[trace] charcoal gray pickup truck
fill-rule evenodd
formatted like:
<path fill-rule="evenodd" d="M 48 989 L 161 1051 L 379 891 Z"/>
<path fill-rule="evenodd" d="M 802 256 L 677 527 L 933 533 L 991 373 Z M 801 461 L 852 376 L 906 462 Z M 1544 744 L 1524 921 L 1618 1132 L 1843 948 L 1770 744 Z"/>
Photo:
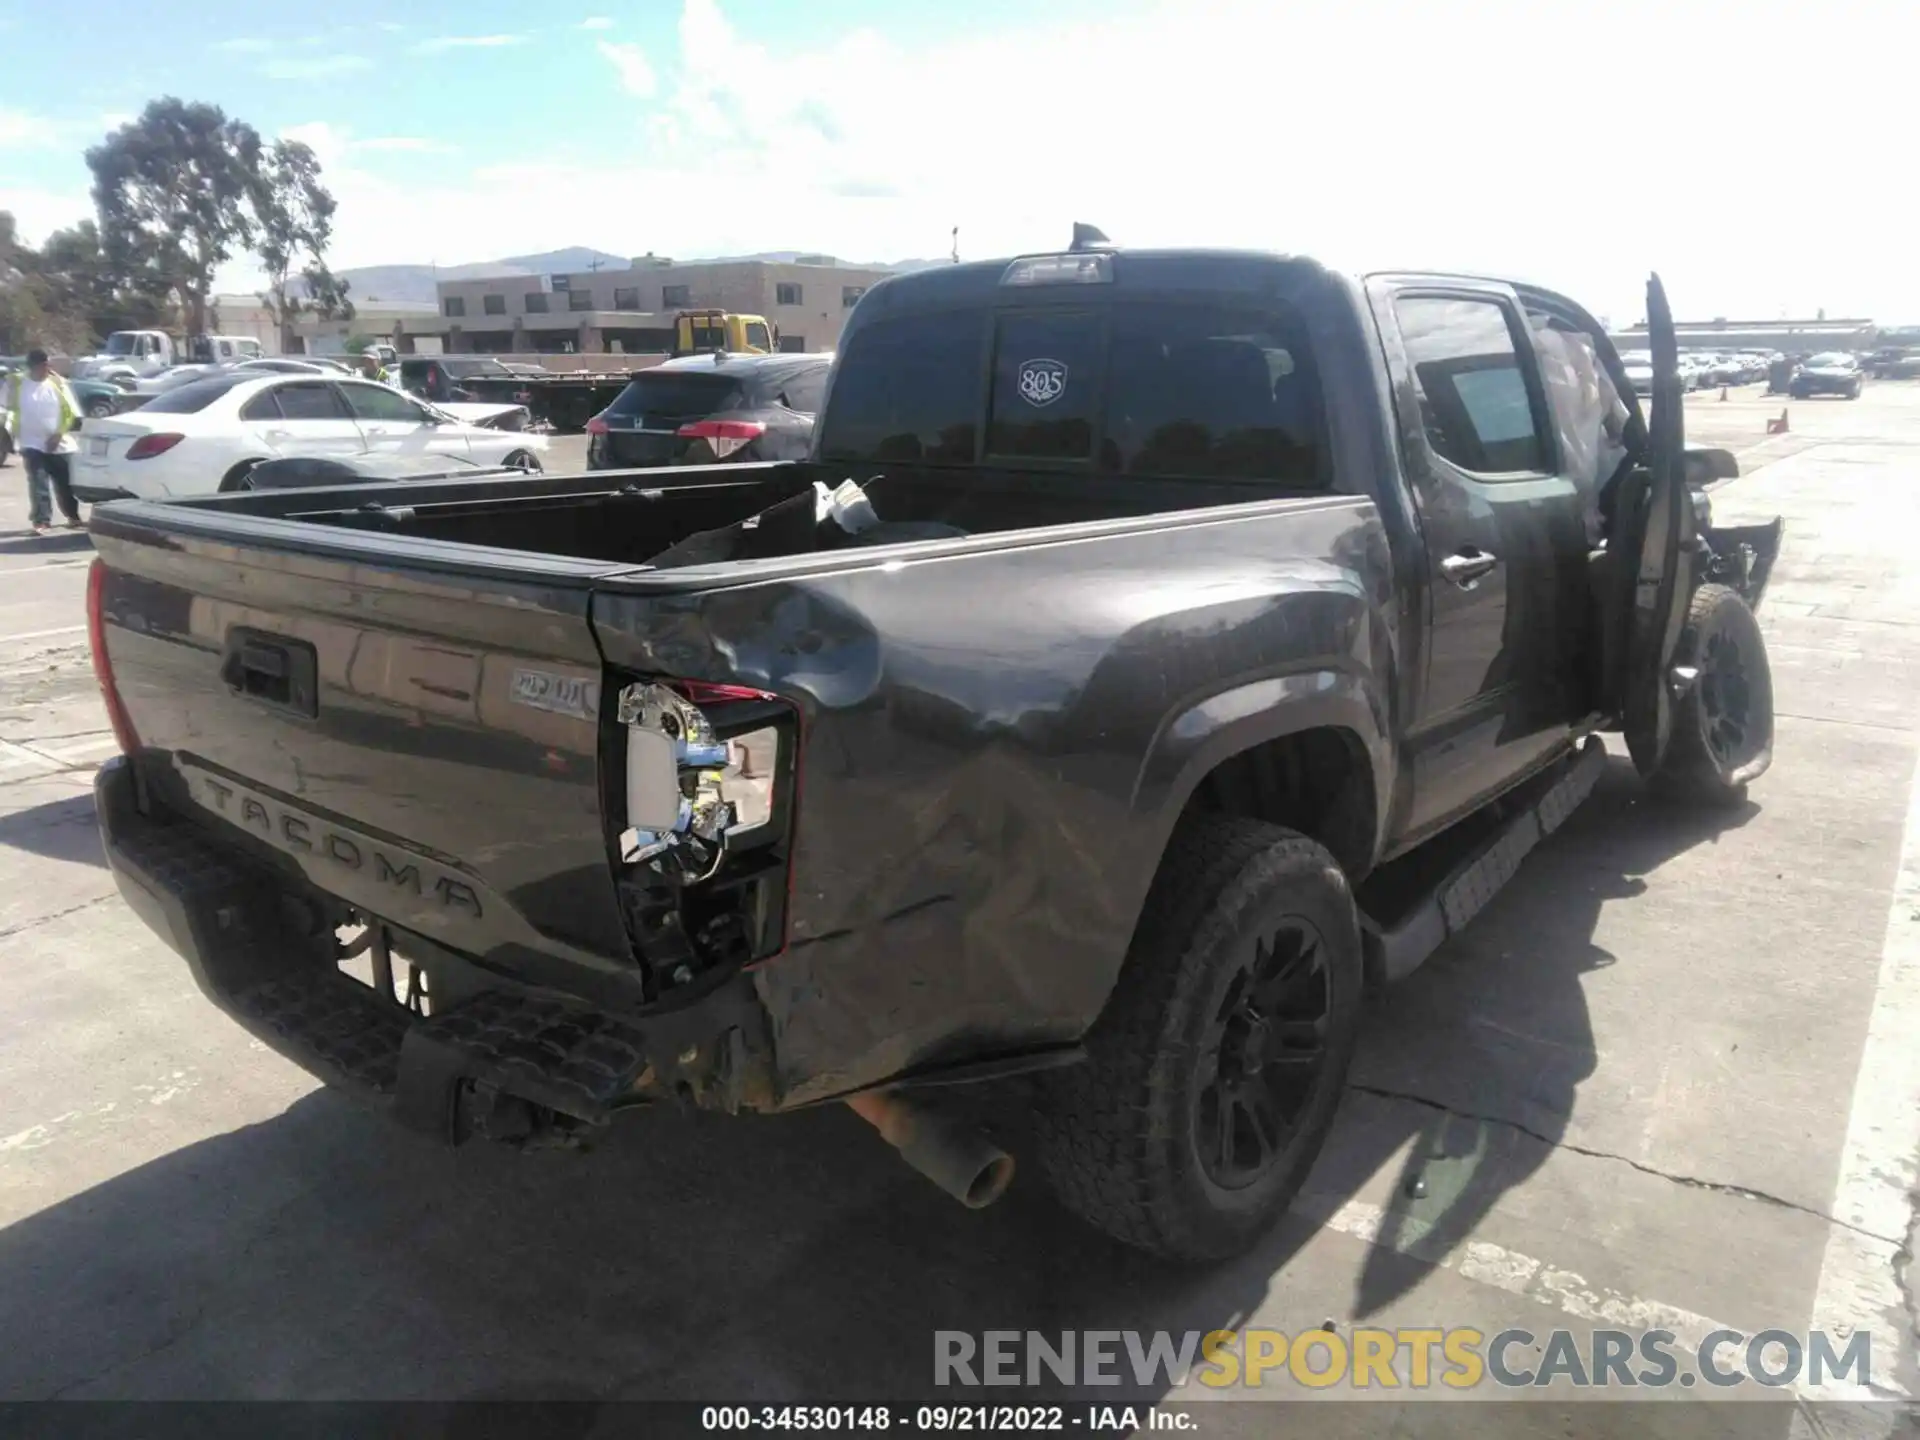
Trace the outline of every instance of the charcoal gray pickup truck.
<path fill-rule="evenodd" d="M 1122 250 L 1083 230 L 1068 251 L 921 271 L 870 289 L 848 322 L 809 460 L 771 464 L 304 487 L 95 509 L 89 618 L 98 678 L 123 751 L 96 782 L 107 855 L 128 904 L 179 952 L 214 1003 L 284 1056 L 430 1135 L 579 1147 L 628 1109 L 663 1103 L 768 1112 L 845 1101 L 943 1188 L 974 1206 L 997 1197 L 1025 1147 L 1067 1207 L 1133 1245 L 1199 1260 L 1250 1246 L 1296 1194 L 1332 1123 L 1369 988 L 1401 977 L 1471 918 L 1593 787 L 1614 729 L 1648 782 L 1706 803 L 1741 794 L 1772 753 L 1770 672 L 1753 614 L 1781 526 L 1713 527 L 1704 488 L 1733 457 L 1686 449 L 1672 328 L 1657 276 L 1647 289 L 1656 383 L 1645 418 L 1602 327 L 1568 298 L 1523 284 L 1428 273 L 1349 275 L 1278 254 Z M 994 1138 L 977 1098 L 1022 1089 L 1029 1139 Z"/>

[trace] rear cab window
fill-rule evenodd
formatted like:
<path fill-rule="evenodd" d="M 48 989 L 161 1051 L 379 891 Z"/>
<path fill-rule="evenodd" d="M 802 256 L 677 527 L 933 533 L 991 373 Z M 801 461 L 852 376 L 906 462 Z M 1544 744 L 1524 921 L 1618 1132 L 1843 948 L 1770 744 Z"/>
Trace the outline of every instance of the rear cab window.
<path fill-rule="evenodd" d="M 1289 490 L 1329 486 L 1319 382 L 1301 319 L 1279 300 L 1223 298 L 1216 302 L 1130 299 L 1075 306 L 973 308 L 889 317 L 858 328 L 841 359 L 820 445 L 821 458 L 954 465 L 1012 465 L 1158 480 L 1238 480 Z"/>

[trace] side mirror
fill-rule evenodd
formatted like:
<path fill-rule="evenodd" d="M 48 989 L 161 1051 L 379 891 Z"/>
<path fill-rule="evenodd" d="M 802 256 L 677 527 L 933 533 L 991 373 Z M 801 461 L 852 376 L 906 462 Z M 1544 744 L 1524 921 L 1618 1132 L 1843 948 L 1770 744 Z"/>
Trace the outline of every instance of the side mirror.
<path fill-rule="evenodd" d="M 1689 487 L 1701 489 L 1718 480 L 1736 478 L 1740 473 L 1737 458 L 1728 450 L 1716 448 L 1689 448 L 1685 454 L 1685 477 Z"/>

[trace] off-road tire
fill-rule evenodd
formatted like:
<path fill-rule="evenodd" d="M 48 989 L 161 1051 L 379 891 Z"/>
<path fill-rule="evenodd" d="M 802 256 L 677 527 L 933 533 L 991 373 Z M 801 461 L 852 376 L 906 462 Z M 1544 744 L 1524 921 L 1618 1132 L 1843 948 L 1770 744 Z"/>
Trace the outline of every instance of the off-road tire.
<path fill-rule="evenodd" d="M 1113 994 L 1086 1042 L 1087 1061 L 1037 1078 L 1034 1120 L 1040 1166 L 1052 1191 L 1069 1210 L 1128 1245 L 1173 1258 L 1198 1261 L 1226 1258 L 1252 1247 L 1297 1195 L 1332 1125 L 1357 1035 L 1363 999 L 1363 960 L 1355 906 L 1345 877 L 1331 854 L 1317 842 L 1281 827 L 1242 818 L 1200 814 L 1183 818 L 1169 843 Z M 1310 921 L 1323 943 L 1327 1001 L 1322 1066 L 1291 1134 L 1260 1179 L 1242 1189 L 1224 1189 L 1212 1182 L 1196 1148 L 1200 1096 L 1207 1083 L 1202 1041 L 1248 947 L 1292 917 Z"/>
<path fill-rule="evenodd" d="M 1665 761 L 1655 778 L 1660 787 L 1677 798 L 1712 804 L 1737 804 L 1745 799 L 1748 784 L 1765 772 L 1771 762 L 1774 733 L 1773 690 L 1769 663 L 1758 621 L 1744 599 L 1729 586 L 1702 585 L 1691 601 L 1676 655 L 1676 665 L 1698 667 L 1701 675 L 1676 706 L 1673 734 Z M 1714 647 L 1731 642 L 1741 660 L 1745 716 L 1736 739 L 1723 727 L 1728 677 L 1715 673 Z"/>

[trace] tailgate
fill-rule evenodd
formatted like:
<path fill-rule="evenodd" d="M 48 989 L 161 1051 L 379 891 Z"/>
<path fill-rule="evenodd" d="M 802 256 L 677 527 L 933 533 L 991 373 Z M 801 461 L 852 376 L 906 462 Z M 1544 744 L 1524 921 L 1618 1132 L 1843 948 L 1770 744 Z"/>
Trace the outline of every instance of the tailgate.
<path fill-rule="evenodd" d="M 587 617 L 591 578 L 607 565 L 265 520 L 216 508 L 133 504 L 95 515 L 94 540 L 105 565 L 101 603 L 114 679 L 141 744 L 140 769 L 149 791 L 164 807 L 237 834 L 361 910 L 536 983 L 623 990 L 634 971 L 613 888 L 598 786 L 600 662 Z"/>

